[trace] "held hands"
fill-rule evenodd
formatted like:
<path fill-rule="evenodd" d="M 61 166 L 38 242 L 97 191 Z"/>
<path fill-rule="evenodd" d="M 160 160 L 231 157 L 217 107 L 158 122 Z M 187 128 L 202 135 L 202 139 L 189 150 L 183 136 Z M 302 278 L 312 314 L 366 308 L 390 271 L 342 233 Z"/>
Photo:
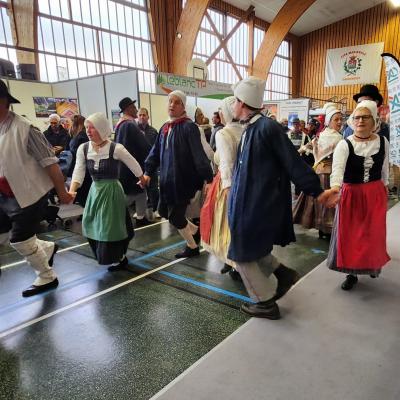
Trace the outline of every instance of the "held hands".
<path fill-rule="evenodd" d="M 139 182 L 137 184 L 143 189 L 145 189 L 150 183 L 151 178 L 150 177 L 146 175 L 143 175 L 137 179 L 139 179 Z"/>
<path fill-rule="evenodd" d="M 322 204 L 328 208 L 334 208 L 339 203 L 340 197 L 339 188 L 332 188 L 327 190 L 326 190 L 318 196 L 317 201 L 321 204 Z"/>
<path fill-rule="evenodd" d="M 69 204 L 73 202 L 76 196 L 76 192 L 67 192 L 65 191 L 61 193 L 57 193 L 57 195 L 61 204 Z"/>

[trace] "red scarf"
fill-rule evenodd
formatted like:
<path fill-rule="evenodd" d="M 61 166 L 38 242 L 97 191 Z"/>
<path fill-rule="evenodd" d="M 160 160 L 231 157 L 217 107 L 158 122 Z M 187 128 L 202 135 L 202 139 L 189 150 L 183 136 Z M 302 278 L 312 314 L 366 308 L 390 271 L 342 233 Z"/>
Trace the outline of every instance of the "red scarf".
<path fill-rule="evenodd" d="M 175 126 L 185 121 L 189 120 L 191 119 L 186 116 L 182 117 L 165 123 L 163 129 L 164 136 L 167 136 L 169 131 Z"/>

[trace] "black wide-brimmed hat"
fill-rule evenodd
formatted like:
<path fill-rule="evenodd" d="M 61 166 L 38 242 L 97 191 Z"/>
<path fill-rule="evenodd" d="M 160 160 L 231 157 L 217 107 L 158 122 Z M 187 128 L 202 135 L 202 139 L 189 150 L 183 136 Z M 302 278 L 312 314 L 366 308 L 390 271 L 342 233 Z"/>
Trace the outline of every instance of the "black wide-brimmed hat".
<path fill-rule="evenodd" d="M 10 104 L 15 103 L 20 103 L 20 101 L 15 98 L 9 93 L 7 85 L 0 79 L 0 98 L 8 98 L 8 100 Z"/>
<path fill-rule="evenodd" d="M 376 85 L 368 84 L 361 87 L 360 92 L 354 95 L 353 98 L 355 102 L 358 102 L 358 99 L 361 97 L 367 96 L 378 102 L 378 107 L 382 105 L 383 101 L 383 98 L 378 89 Z"/>
<path fill-rule="evenodd" d="M 132 100 L 131 98 L 127 97 L 125 97 L 119 102 L 120 112 L 122 112 L 128 107 L 136 102 L 136 100 Z"/>

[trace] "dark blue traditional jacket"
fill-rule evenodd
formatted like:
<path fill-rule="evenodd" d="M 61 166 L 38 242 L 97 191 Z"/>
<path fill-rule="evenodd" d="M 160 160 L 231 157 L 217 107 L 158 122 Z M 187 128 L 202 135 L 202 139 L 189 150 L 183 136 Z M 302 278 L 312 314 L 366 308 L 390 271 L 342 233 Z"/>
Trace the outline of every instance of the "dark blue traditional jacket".
<path fill-rule="evenodd" d="M 263 116 L 248 126 L 241 140 L 238 151 L 238 155 L 233 175 L 228 208 L 228 217 L 231 234 L 231 241 L 228 256 L 232 260 L 240 262 L 249 262 L 257 260 L 269 254 L 272 250 L 274 244 L 284 246 L 295 240 L 292 218 L 291 180 L 307 195 L 318 196 L 322 191 L 319 179 L 311 167 L 304 162 L 289 139 L 283 127 L 269 118 Z"/>
<path fill-rule="evenodd" d="M 145 162 L 145 167 L 146 175 L 150 176 L 156 172 L 158 167 L 160 168 L 160 198 L 161 202 L 171 205 L 180 204 L 188 204 L 190 200 L 194 197 L 195 193 L 203 187 L 204 181 L 211 182 L 213 175 L 210 163 L 203 149 L 200 138 L 200 133 L 196 124 L 189 120 L 184 120 L 172 127 L 168 134 L 164 133 L 165 124 L 161 129 L 156 141 L 148 157 Z"/>
<path fill-rule="evenodd" d="M 144 162 L 150 151 L 151 147 L 137 126 L 136 122 L 128 120 L 124 120 L 118 125 L 115 132 L 115 141 L 122 144 L 137 161 L 144 170 Z M 143 191 L 137 184 L 138 180 L 128 167 L 121 163 L 119 178 L 124 190 L 125 194 L 137 194 Z"/>

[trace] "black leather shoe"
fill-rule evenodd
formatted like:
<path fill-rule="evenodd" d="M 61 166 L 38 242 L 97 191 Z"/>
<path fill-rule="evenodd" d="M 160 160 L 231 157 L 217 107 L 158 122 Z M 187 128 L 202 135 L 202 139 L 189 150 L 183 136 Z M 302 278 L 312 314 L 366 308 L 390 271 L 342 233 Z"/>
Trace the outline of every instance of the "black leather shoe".
<path fill-rule="evenodd" d="M 229 276 L 235 281 L 239 281 L 242 282 L 242 278 L 239 272 L 232 268 L 229 272 Z"/>
<path fill-rule="evenodd" d="M 23 291 L 22 294 L 23 297 L 28 297 L 53 289 L 57 288 L 57 287 L 59 283 L 57 278 L 54 280 L 46 284 L 38 286 L 32 285 Z"/>
<path fill-rule="evenodd" d="M 225 263 L 223 267 L 220 271 L 221 274 L 224 274 L 230 272 L 232 269 L 233 268 L 229 265 Z"/>
<path fill-rule="evenodd" d="M 194 241 L 195 239 L 196 244 L 199 244 L 201 239 L 200 233 L 200 229 L 199 227 L 197 231 L 193 236 Z"/>
<path fill-rule="evenodd" d="M 254 317 L 271 319 L 272 320 L 277 320 L 281 318 L 280 313 L 278 305 L 273 301 L 269 300 L 269 301 L 252 304 L 243 304 L 241 307 L 241 311 L 245 313 Z"/>
<path fill-rule="evenodd" d="M 151 224 L 151 222 L 145 217 L 144 217 L 140 219 L 136 218 L 135 227 L 137 228 L 146 226 Z"/>
<path fill-rule="evenodd" d="M 300 277 L 298 273 L 294 270 L 287 267 L 282 264 L 280 264 L 278 268 L 274 272 L 274 274 L 278 280 L 278 284 L 275 295 L 273 298 L 275 301 L 279 299 L 285 295 L 294 284 L 298 281 Z"/>
<path fill-rule="evenodd" d="M 124 258 L 120 263 L 116 265 L 112 265 L 108 267 L 108 271 L 112 272 L 116 271 L 125 270 L 128 265 L 128 261 L 126 257 L 124 257 Z"/>
<path fill-rule="evenodd" d="M 344 290 L 348 291 L 350 290 L 357 284 L 358 280 L 357 276 L 353 275 L 347 275 L 346 280 L 342 283 L 341 288 Z"/>
<path fill-rule="evenodd" d="M 179 253 L 174 256 L 177 258 L 185 258 L 198 256 L 200 254 L 199 247 L 197 247 L 193 249 L 187 246 L 186 246 L 183 252 Z"/>
<path fill-rule="evenodd" d="M 52 255 L 48 262 L 49 266 L 53 267 L 54 256 L 57 252 L 59 248 L 59 246 L 55 243 L 54 242 L 54 247 Z"/>

